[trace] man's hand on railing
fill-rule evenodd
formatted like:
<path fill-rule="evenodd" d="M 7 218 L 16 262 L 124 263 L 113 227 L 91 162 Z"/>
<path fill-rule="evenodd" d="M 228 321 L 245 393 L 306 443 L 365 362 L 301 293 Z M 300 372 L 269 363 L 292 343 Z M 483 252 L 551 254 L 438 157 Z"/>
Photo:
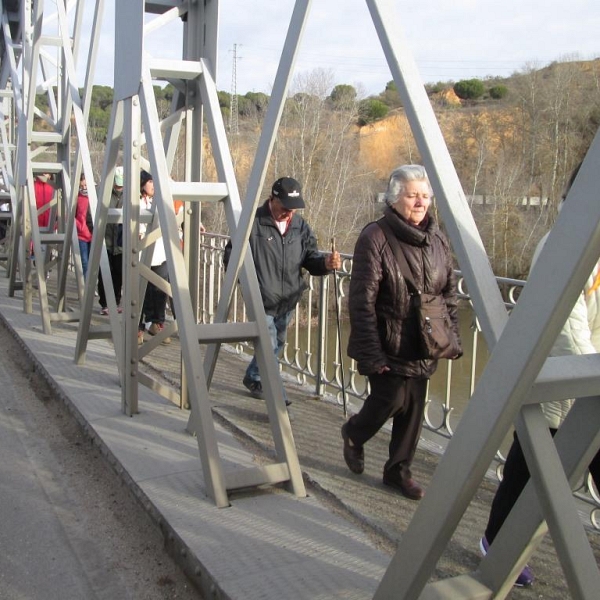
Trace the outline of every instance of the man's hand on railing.
<path fill-rule="evenodd" d="M 334 251 L 325 257 L 325 265 L 328 270 L 336 270 L 340 269 L 342 265 L 341 257 L 338 251 Z"/>

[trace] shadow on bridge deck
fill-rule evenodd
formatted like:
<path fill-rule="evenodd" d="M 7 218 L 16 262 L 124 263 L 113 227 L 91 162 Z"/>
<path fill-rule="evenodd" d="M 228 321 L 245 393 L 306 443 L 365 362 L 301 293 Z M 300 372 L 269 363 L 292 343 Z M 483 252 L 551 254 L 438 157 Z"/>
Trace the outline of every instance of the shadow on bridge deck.
<path fill-rule="evenodd" d="M 285 383 L 292 405 L 294 435 L 309 497 L 301 500 L 277 486 L 230 494 L 231 507 L 219 510 L 206 495 L 196 441 L 184 431 L 188 414 L 146 388 L 140 387 L 140 413 L 131 419 L 122 414 L 116 364 L 108 341 L 90 341 L 85 366 L 76 366 L 73 359 L 77 324 L 53 324 L 53 336 L 43 335 L 40 315 L 23 313 L 21 297 L 8 298 L 8 279 L 0 278 L 0 315 L 56 390 L 163 531 L 168 546 L 207 598 L 256 599 L 372 598 L 398 542 L 418 505 L 384 487 L 380 479 L 387 452 L 388 433 L 382 432 L 366 446 L 366 469 L 361 477 L 350 473 L 343 460 L 340 428 L 344 420 L 341 407 L 310 395 L 307 389 L 288 379 Z M 264 402 L 250 397 L 241 383 L 245 365 L 243 357 L 222 349 L 210 393 L 221 452 L 226 469 L 272 458 L 272 442 Z M 436 579 L 474 571 L 479 561 L 478 540 L 482 533 L 495 487 L 493 482 L 484 481 L 438 565 Z M 530 561 L 537 581 L 531 589 L 514 589 L 512 598 L 564 599 L 570 595 L 549 537 Z M 162 346 L 147 357 L 141 367 L 173 383 L 179 379 L 179 345 L 176 336 L 171 345 Z M 427 487 L 437 463 L 437 455 L 420 447 L 414 462 L 414 476 Z M 593 535 L 594 552 L 600 557 L 599 536 Z"/>

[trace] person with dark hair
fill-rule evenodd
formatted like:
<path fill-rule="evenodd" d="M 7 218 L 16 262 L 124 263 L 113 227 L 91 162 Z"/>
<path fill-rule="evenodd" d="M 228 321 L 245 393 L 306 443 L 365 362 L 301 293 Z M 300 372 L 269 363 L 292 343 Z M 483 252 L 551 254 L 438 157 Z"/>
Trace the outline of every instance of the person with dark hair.
<path fill-rule="evenodd" d="M 600 261 L 594 268 L 553 346 L 550 356 L 562 356 L 578 354 L 590 354 L 600 352 Z M 503 469 L 503 476 L 493 500 L 484 537 L 479 541 L 482 554 L 486 554 L 531 476 L 516 432 Z M 548 422 L 551 434 L 554 435 L 564 420 L 575 399 L 567 399 L 542 403 L 541 408 Z M 527 564 L 514 582 L 516 586 L 525 587 L 533 584 L 534 576 Z M 600 491 L 600 450 L 589 465 L 589 471 L 596 486 Z M 579 164 L 572 173 L 565 188 L 559 210 L 563 208 L 564 202 L 581 166 Z M 549 233 L 539 241 L 532 260 L 532 269 L 547 240 Z"/>
<path fill-rule="evenodd" d="M 81 260 L 84 280 L 87 276 L 88 262 L 93 230 L 93 223 L 89 203 L 88 190 L 85 175 L 83 172 L 80 177 L 79 191 L 77 201 L 75 220 Z"/>
<path fill-rule="evenodd" d="M 122 259 L 123 243 L 122 239 L 123 225 L 120 223 L 107 223 L 105 231 L 105 242 L 113 287 L 118 312 L 122 312 L 121 304 L 122 288 L 122 274 L 123 270 Z M 123 200 L 124 171 L 122 166 L 115 167 L 113 186 L 110 201 L 109 208 L 123 208 Z M 105 315 L 109 314 L 107 301 L 101 273 L 99 273 L 98 289 L 99 297 L 99 302 L 101 307 L 100 314 Z"/>
<path fill-rule="evenodd" d="M 153 336 L 159 334 L 164 328 L 168 295 L 153 284 L 148 281 L 144 299 L 138 334 L 138 343 L 142 344 L 144 339 L 145 323 L 150 323 L 148 333 Z M 159 237 L 154 245 L 151 263 L 151 269 L 159 276 L 168 281 L 168 269 L 166 259 L 166 254 L 162 237 Z M 140 176 L 140 210 L 151 210 L 154 196 L 154 182 L 151 174 L 143 169 Z M 140 235 L 144 235 L 146 231 L 146 224 L 140 224 Z M 170 345 L 171 339 L 167 336 L 161 343 Z"/>
<path fill-rule="evenodd" d="M 257 209 L 249 240 L 274 353 L 278 357 L 283 350 L 287 336 L 287 328 L 293 316 L 295 307 L 308 285 L 303 276 L 303 269 L 316 276 L 328 275 L 332 270 L 341 268 L 341 257 L 337 251 L 329 254 L 321 253 L 317 247 L 317 241 L 309 225 L 296 211 L 305 207 L 301 185 L 295 178 L 283 177 L 272 184 L 271 194 L 264 204 Z M 263 398 L 263 389 L 257 361 L 254 355 L 247 369 L 242 383 L 254 398 Z M 227 266 L 231 250 L 231 241 L 225 248 L 224 262 Z M 291 404 L 284 389 L 284 398 L 287 405 Z"/>
<path fill-rule="evenodd" d="M 423 487 L 412 478 L 411 468 L 422 425 L 428 381 L 437 368 L 437 360 L 421 358 L 418 348 L 418 323 L 411 292 L 385 231 L 389 231 L 405 258 L 419 292 L 441 297 L 446 306 L 456 340 L 457 358 L 462 355 L 458 326 L 456 285 L 449 243 L 429 211 L 432 197 L 432 190 L 424 167 L 417 165 L 404 165 L 391 172 L 386 195 L 386 206 L 383 218 L 367 225 L 360 234 L 355 247 L 349 294 L 350 335 L 347 354 L 357 361 L 358 371 L 369 378 L 370 392 L 359 412 L 351 417 L 342 427 L 343 455 L 349 469 L 358 475 L 364 471 L 364 444 L 376 434 L 389 418 L 393 419 L 389 456 L 383 470 L 383 483 L 399 491 L 409 499 L 420 500 L 424 494 Z"/>

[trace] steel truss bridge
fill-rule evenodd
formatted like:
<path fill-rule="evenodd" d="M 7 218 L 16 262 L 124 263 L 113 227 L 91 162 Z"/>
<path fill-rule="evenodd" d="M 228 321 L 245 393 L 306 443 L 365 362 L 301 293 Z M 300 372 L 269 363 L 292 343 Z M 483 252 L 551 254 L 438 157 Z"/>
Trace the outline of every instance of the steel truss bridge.
<path fill-rule="evenodd" d="M 179 331 L 184 394 L 192 410 L 187 429 L 196 434 L 199 457 L 210 495 L 218 507 L 227 506 L 229 490 L 286 482 L 291 494 L 306 495 L 275 359 L 271 350 L 253 263 L 247 250 L 250 227 L 264 181 L 302 35 L 313 1 L 296 0 L 243 204 L 238 191 L 216 88 L 219 0 L 118 0 L 119 20 L 106 13 L 104 0 L 0 0 L 0 111 L 0 166 L 11 202 L 11 248 L 7 260 L 10 296 L 22 294 L 24 311 L 32 313 L 34 296 L 38 298 L 43 331 L 52 336 L 52 323 L 71 320 L 79 324 L 73 360 L 82 365 L 90 338 L 112 339 L 119 368 L 124 414 L 136 416 L 139 385 L 160 386 L 139 372 L 138 363 L 168 335 Z M 550 531 L 573 598 L 596 599 L 600 585 L 599 569 L 577 513 L 571 490 L 600 446 L 600 356 L 592 355 L 551 358 L 548 352 L 600 254 L 600 204 L 597 197 L 600 168 L 600 135 L 595 137 L 569 195 L 570 211 L 562 211 L 510 319 L 433 111 L 427 97 L 392 0 L 365 0 L 432 184 L 491 357 L 433 479 L 378 588 L 374 598 L 503 598 L 544 535 Z M 271 464 L 224 473 L 209 403 L 211 381 L 222 342 L 250 341 L 256 346 L 277 457 Z M 468 575 L 427 583 L 502 440 L 514 423 L 533 477 L 478 570 Z M 79 173 L 94 182 L 87 131 L 91 95 L 103 24 L 115 19 L 114 101 L 99 187 L 88 188 L 95 230 L 86 282 L 83 277 L 74 223 Z M 201 206 L 221 202 L 234 246 L 213 323 L 197 324 Z M 149 281 L 172 296 L 177 318 L 163 333 L 138 348 L 137 331 L 141 301 Z M 123 223 L 123 314 L 118 313 L 103 240 L 107 223 Z M 578 399 L 553 442 L 540 407 L 542 402 L 571 397 Z M 160 28 L 175 23 L 182 29 L 180 59 L 165 59 L 148 39 Z M 110 327 L 90 327 L 95 283 L 101 271 L 110 310 Z M 41 172 L 55 175 L 56 200 L 38 211 L 35 200 L 34 177 Z M 152 172 L 157 193 L 152 211 L 140 210 L 138 177 L 141 167 Z M 152 88 L 155 81 L 170 81 L 175 89 L 170 114 L 160 119 Z M 239 278 L 249 321 L 232 323 L 226 318 Z M 125 171 L 124 209 L 108 209 L 116 165 Z M 160 237 L 166 249 L 169 279 L 162 279 L 150 270 L 153 249 Z M 202 167 L 204 132 L 209 139 L 217 170 L 217 181 L 204 181 Z M 70 259 L 75 263 L 79 297 L 75 306 L 66 306 L 66 275 Z M 175 153 L 183 139 L 184 181 L 170 179 Z M 94 9 L 88 47 L 82 47 L 83 11 L 89 5 Z M 50 303 L 45 279 L 51 263 L 57 282 L 57 300 Z M 51 211 L 49 229 L 38 226 L 40 210 Z M 177 233 L 183 220 L 186 244 L 182 251 Z M 176 215 L 174 200 L 184 201 L 185 211 Z M 147 235 L 139 239 L 140 223 L 147 224 Z M 85 65 L 83 82 L 76 74 Z"/>

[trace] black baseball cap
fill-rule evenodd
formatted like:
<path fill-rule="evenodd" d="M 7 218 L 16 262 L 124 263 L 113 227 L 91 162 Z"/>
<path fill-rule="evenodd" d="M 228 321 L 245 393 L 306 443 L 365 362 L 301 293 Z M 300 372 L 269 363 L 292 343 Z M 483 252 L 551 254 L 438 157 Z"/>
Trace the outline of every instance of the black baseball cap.
<path fill-rule="evenodd" d="M 287 210 L 306 208 L 301 192 L 301 186 L 298 181 L 290 177 L 284 177 L 277 180 L 272 187 L 272 195 L 278 199 Z"/>

